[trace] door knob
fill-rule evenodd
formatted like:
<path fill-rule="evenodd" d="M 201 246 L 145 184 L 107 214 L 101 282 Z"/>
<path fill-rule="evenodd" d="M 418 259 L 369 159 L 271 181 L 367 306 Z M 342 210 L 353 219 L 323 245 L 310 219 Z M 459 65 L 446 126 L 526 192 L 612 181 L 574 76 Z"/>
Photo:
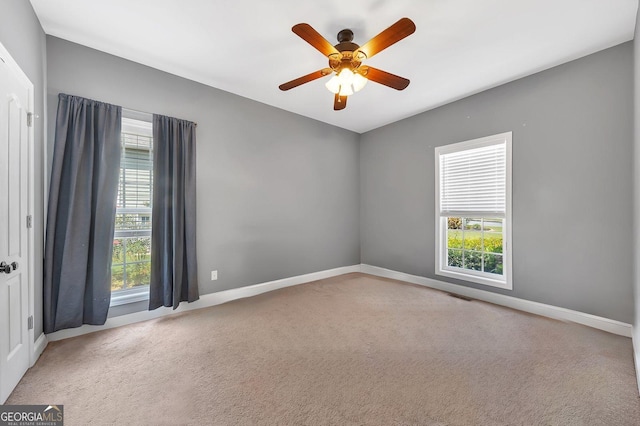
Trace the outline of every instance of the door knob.
<path fill-rule="evenodd" d="M 17 261 L 16 263 L 15 261 L 11 263 L 11 265 L 14 271 L 18 269 L 19 265 Z"/>
<path fill-rule="evenodd" d="M 5 272 L 3 273 L 10 274 L 12 271 L 12 265 L 8 264 L 7 263 L 3 261 L 4 262 L 0 262 L 0 273 Z"/>

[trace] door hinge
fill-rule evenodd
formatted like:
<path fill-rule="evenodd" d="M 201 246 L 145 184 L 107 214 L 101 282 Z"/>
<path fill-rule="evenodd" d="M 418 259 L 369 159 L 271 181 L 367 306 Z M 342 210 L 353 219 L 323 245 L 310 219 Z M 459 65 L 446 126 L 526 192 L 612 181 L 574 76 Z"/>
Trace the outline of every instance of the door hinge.
<path fill-rule="evenodd" d="M 33 121 L 33 113 L 31 112 L 27 112 L 27 125 L 28 127 L 32 127 Z"/>
<path fill-rule="evenodd" d="M 32 215 L 27 215 L 26 220 L 26 224 L 27 228 L 32 228 Z"/>
<path fill-rule="evenodd" d="M 30 330 L 34 328 L 34 322 L 33 317 L 32 315 L 28 317 L 28 329 Z"/>

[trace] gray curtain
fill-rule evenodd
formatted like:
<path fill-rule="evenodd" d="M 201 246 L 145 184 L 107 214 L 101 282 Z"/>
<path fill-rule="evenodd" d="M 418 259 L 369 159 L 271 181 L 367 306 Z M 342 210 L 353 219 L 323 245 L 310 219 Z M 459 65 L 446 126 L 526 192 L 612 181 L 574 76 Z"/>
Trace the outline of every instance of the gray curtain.
<path fill-rule="evenodd" d="M 151 275 L 149 306 L 150 310 L 163 306 L 177 308 L 181 301 L 193 302 L 199 298 L 197 278 L 196 245 L 196 123 L 164 116 L 153 115 L 153 174 L 154 178 L 153 195 L 152 220 Z"/>
<path fill-rule="evenodd" d="M 101 325 L 105 323 L 110 303 L 111 271 L 111 260 L 120 158 L 121 107 L 60 93 L 57 114 L 52 168 L 49 194 L 44 267 L 44 332 L 48 333 L 85 324 Z"/>

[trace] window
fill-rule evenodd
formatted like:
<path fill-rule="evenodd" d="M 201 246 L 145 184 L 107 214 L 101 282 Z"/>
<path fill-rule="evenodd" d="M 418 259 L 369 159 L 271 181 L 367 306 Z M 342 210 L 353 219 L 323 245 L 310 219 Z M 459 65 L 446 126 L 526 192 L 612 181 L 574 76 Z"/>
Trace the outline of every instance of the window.
<path fill-rule="evenodd" d="M 512 289 L 511 270 L 511 140 L 513 135 L 510 132 L 435 148 L 436 194 L 436 274 L 445 276 L 508 289 Z"/>
<path fill-rule="evenodd" d="M 148 299 L 151 268 L 151 238 L 153 167 L 153 152 L 152 125 L 150 119 L 146 121 L 123 116 L 121 137 L 122 149 L 118 190 L 112 258 L 112 305 Z"/>

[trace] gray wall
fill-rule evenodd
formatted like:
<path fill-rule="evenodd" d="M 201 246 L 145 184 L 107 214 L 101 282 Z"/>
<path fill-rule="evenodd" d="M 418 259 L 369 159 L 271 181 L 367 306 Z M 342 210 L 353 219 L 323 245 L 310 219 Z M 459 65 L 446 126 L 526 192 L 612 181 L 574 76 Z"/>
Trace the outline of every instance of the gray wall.
<path fill-rule="evenodd" d="M 199 285 L 202 294 L 344 266 L 360 263 L 358 183 L 359 146 L 357 134 L 325 124 L 94 50 L 53 37 L 47 37 L 49 116 L 53 121 L 59 92 L 83 96 L 137 110 L 168 115 L 197 122 L 197 210 Z M 111 309 L 112 316 L 146 308 L 146 302 Z M 219 280 L 211 281 L 209 272 L 214 269 L 219 270 Z"/>
<path fill-rule="evenodd" d="M 39 118 L 34 119 L 35 148 L 34 152 L 35 160 L 35 202 L 33 214 L 34 218 L 35 255 L 34 298 L 35 302 L 34 311 L 34 330 L 36 339 L 40 336 L 43 330 L 42 321 L 42 273 L 44 216 L 43 211 L 43 188 L 44 130 L 45 106 L 44 102 L 46 89 L 46 62 L 45 35 L 29 1 L 23 0 L 3 0 L 0 4 L 0 42 L 8 51 L 34 85 L 34 91 L 35 105 L 34 112 Z"/>
<path fill-rule="evenodd" d="M 629 42 L 484 92 L 364 134 L 360 144 L 361 220 L 361 256 L 364 263 L 576 310 L 630 323 L 634 314 L 632 279 L 633 109 L 633 44 Z M 434 147 L 499 133 L 513 130 L 513 290 L 509 291 L 443 278 L 434 274 Z"/>

